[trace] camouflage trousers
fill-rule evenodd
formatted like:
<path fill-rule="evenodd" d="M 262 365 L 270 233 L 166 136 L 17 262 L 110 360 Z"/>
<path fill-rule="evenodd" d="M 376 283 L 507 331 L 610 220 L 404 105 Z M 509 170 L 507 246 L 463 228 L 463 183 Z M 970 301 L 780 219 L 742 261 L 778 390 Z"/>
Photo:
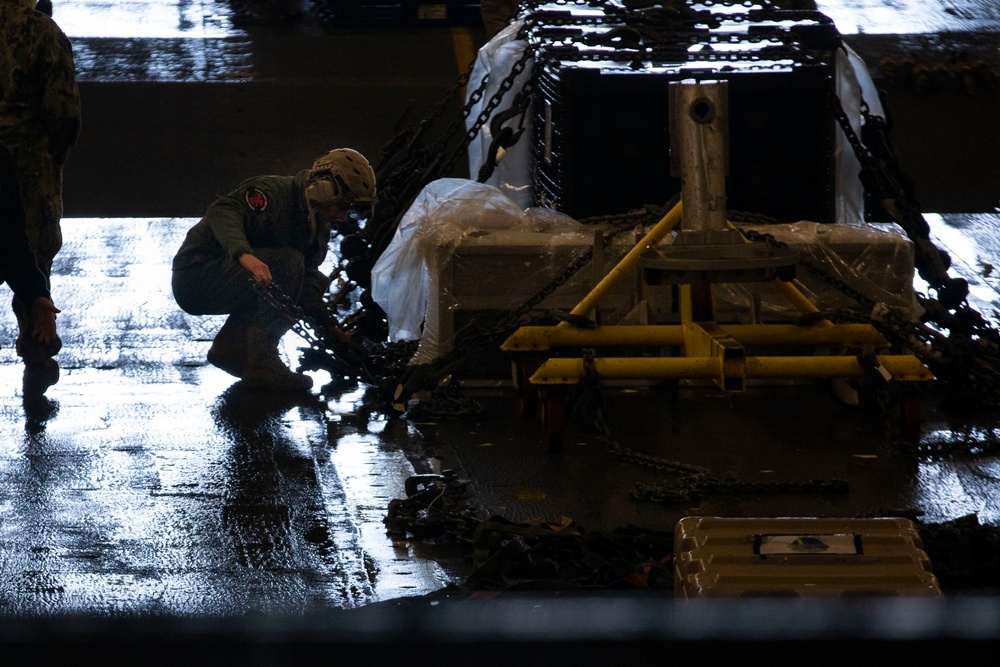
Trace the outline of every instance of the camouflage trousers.
<path fill-rule="evenodd" d="M 45 150 L 24 142 L 2 138 L 10 149 L 17 166 L 23 205 L 26 216 L 26 230 L 29 243 L 36 257 L 37 264 L 44 275 L 49 279 L 53 260 L 63 244 L 60 223 L 62 215 L 62 166 Z"/>
<path fill-rule="evenodd" d="M 267 329 L 282 332 L 287 331 L 290 326 L 279 313 L 262 299 L 253 285 L 252 274 L 236 262 L 224 257 L 206 258 L 203 262 L 172 271 L 172 292 L 181 310 L 194 315 L 227 314 L 246 319 Z M 270 267 L 274 283 L 295 301 L 300 297 L 305 279 L 305 267 L 302 253 L 289 248 L 273 248 L 263 247 L 253 249 L 253 254 Z"/>
<path fill-rule="evenodd" d="M 4 137 L 4 141 L 10 149 L 18 170 L 18 176 L 26 220 L 26 231 L 29 243 L 35 255 L 37 264 L 48 281 L 50 277 L 53 262 L 62 245 L 62 234 L 60 224 L 62 213 L 62 166 L 45 150 L 26 142 Z M 39 363 L 54 356 L 62 345 L 58 340 L 52 345 L 45 346 L 35 340 L 30 334 L 32 325 L 28 317 L 28 308 L 14 296 L 12 305 L 18 319 L 19 329 L 17 352 L 26 362 Z"/>

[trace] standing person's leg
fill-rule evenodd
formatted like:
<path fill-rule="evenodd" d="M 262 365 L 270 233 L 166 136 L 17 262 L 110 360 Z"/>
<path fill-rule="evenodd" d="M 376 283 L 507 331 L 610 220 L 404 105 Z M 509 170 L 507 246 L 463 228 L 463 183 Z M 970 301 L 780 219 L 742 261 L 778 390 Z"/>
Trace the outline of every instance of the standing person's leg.
<path fill-rule="evenodd" d="M 22 200 L 25 212 L 26 233 L 38 266 L 46 278 L 50 277 L 54 259 L 61 248 L 63 242 L 60 224 L 63 210 L 62 195 L 62 169 L 51 155 L 41 149 L 23 144 L 13 143 L 9 145 L 17 167 Z"/>
<path fill-rule="evenodd" d="M 9 145 L 17 167 L 22 200 L 25 212 L 25 228 L 29 243 L 36 258 L 36 263 L 46 279 L 50 279 L 53 262 L 62 245 L 61 221 L 62 213 L 62 170 L 54 158 L 43 149 L 22 143 L 13 143 Z M 15 349 L 25 362 L 24 386 L 26 391 L 42 391 L 58 381 L 59 369 L 54 357 L 63 346 L 58 336 L 50 344 L 42 344 L 30 334 L 34 327 L 28 307 L 14 296 L 12 304 L 20 328 Z"/>

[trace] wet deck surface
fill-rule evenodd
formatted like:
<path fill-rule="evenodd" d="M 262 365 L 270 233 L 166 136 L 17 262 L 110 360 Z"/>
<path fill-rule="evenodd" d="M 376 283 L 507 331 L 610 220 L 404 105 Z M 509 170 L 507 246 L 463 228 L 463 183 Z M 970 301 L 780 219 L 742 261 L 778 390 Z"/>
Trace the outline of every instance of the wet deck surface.
<path fill-rule="evenodd" d="M 388 538 L 382 519 L 410 475 L 452 469 L 468 480 L 476 511 L 520 521 L 569 517 L 591 530 L 606 530 L 631 523 L 669 531 L 681 516 L 867 516 L 914 507 L 931 523 L 976 513 L 984 523 L 1000 523 L 1000 460 L 978 455 L 929 459 L 892 448 L 882 423 L 841 407 L 821 386 L 767 387 L 731 399 L 693 389 L 675 399 L 654 388 L 614 392 L 607 397 L 610 432 L 629 447 L 706 467 L 718 475 L 794 481 L 835 477 L 849 481 L 851 493 L 708 497 L 690 506 L 632 501 L 628 493 L 636 481 L 655 482 L 660 476 L 618 461 L 592 433 L 571 428 L 561 456 L 545 454 L 541 423 L 517 420 L 509 386 L 472 392 L 486 406 L 482 420 L 427 424 L 369 414 L 362 407 L 363 389 L 290 400 L 249 392 L 204 360 L 221 318 L 190 318 L 176 307 L 169 293 L 169 262 L 184 233 L 214 195 L 253 172 L 291 173 L 313 158 L 318 145 L 351 145 L 374 154 L 389 137 L 401 108 L 412 96 L 433 102 L 457 75 L 453 28 L 355 30 L 331 39 L 310 26 L 266 32 L 234 30 L 217 3 L 200 3 L 201 23 L 170 2 L 156 3 L 139 30 L 109 22 L 110 38 L 73 26 L 86 2 L 55 10 L 78 49 L 86 113 L 84 135 L 67 168 L 65 244 L 54 266 L 53 288 L 63 340 L 62 379 L 41 402 L 20 396 L 20 368 L 7 342 L 0 352 L 0 482 L 0 612 L 16 615 L 153 613 L 182 615 L 289 614 L 354 607 L 428 593 L 462 581 L 471 568 L 467 558 Z M 957 165 L 985 175 L 983 185 L 963 200 L 934 195 L 945 217 L 929 216 L 937 239 L 952 252 L 958 273 L 973 281 L 976 306 L 991 316 L 1000 305 L 995 274 L 983 268 L 998 265 L 996 197 L 986 206 L 997 163 L 977 167 L 951 156 Z M 882 2 L 820 2 L 845 33 L 884 36 L 902 24 L 909 36 L 950 29 L 974 36 L 995 35 L 1000 21 L 992 2 L 893 3 L 892 13 L 871 11 Z M 959 423 L 927 405 L 926 442 L 995 442 L 997 422 Z M 360 72 L 314 53 L 349 54 L 377 40 L 386 49 Z M 935 102 L 939 115 L 960 104 L 986 117 L 995 90 L 971 100 L 954 93 Z M 904 118 L 917 119 L 926 107 L 911 90 L 897 89 Z M 971 132 L 985 141 L 963 143 L 996 158 L 987 146 L 1000 135 L 991 124 Z M 289 69 L 293 41 L 316 65 Z M 12 316 L 0 313 L 0 341 L 14 340 Z M 936 161 L 907 142 L 913 165 Z M 297 338 L 284 339 L 288 360 L 297 360 Z M 403 57 L 419 47 L 431 64 Z M 914 122 L 903 129 L 913 138 L 927 126 Z"/>
<path fill-rule="evenodd" d="M 64 343 L 61 381 L 43 400 L 19 404 L 16 396 L 5 396 L 2 469 L 4 566 L 3 607 L 14 612 L 69 611 L 158 611 L 181 613 L 233 613 L 250 609 L 274 612 L 300 611 L 314 604 L 352 607 L 386 597 L 434 590 L 446 580 L 434 563 L 411 562 L 380 534 L 372 534 L 389 500 L 402 493 L 402 482 L 413 471 L 396 445 L 379 448 L 379 426 L 328 442 L 325 414 L 353 410 L 349 395 L 329 406 L 318 400 L 288 400 L 242 391 L 227 374 L 204 364 L 206 345 L 221 322 L 188 317 L 177 310 L 169 291 L 169 260 L 188 220 L 66 220 L 67 238 L 52 285 L 68 305 L 60 319 Z M 5 386 L 18 387 L 20 371 L 9 348 L 3 349 Z M 4 339 L 11 339 L 13 322 L 4 318 Z"/>
<path fill-rule="evenodd" d="M 546 454 L 541 423 L 517 420 L 511 388 L 468 390 L 486 410 L 478 420 L 416 423 L 363 410 L 363 387 L 326 396 L 284 397 L 249 391 L 203 359 L 221 318 L 191 318 L 176 307 L 169 293 L 169 260 L 192 219 L 66 219 L 66 244 L 54 267 L 53 288 L 62 305 L 62 380 L 42 399 L 25 400 L 18 391 L 21 369 L 9 347 L 0 351 L 5 385 L 13 389 L 0 399 L 0 488 L 4 488 L 0 598 L 5 611 L 20 614 L 60 612 L 230 614 L 253 611 L 296 614 L 316 609 L 351 608 L 400 597 L 422 595 L 462 581 L 471 572 L 467 557 L 388 538 L 383 522 L 390 499 L 403 497 L 406 477 L 452 469 L 471 481 L 472 506 L 483 519 L 495 513 L 516 522 L 569 517 L 588 529 L 607 531 L 630 523 L 668 532 L 682 516 L 878 516 L 895 509 L 918 508 L 927 522 L 943 522 L 975 512 L 983 523 L 1000 523 L 1000 463 L 993 455 L 926 460 L 892 446 L 891 426 L 838 404 L 824 385 L 762 387 L 728 399 L 712 390 L 689 388 L 677 396 L 653 387 L 609 391 L 606 408 L 611 435 L 629 448 L 705 467 L 720 477 L 791 482 L 840 478 L 850 483 L 850 493 L 723 494 L 687 504 L 636 502 L 628 496 L 635 482 L 650 484 L 670 478 L 618 460 L 595 434 L 569 423 L 562 455 Z M 998 438 L 995 423 L 969 424 L 971 432 L 959 431 L 929 404 L 924 442 L 960 445 L 978 437 L 987 447 Z M 286 359 L 295 364 L 301 342 L 291 333 L 285 340 Z M 6 314 L 0 322 L 3 339 L 13 338 L 16 324 Z M 995 250 L 983 248 L 976 261 L 1000 262 Z M 979 291 L 997 302 L 995 287 L 981 284 Z M 317 387 L 329 379 L 318 372 Z"/>

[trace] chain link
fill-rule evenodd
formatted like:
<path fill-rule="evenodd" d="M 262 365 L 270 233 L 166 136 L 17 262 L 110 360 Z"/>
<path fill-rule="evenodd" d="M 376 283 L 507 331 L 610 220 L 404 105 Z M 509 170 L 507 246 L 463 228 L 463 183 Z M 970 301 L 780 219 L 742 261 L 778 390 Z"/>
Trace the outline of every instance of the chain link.
<path fill-rule="evenodd" d="M 426 149 L 418 145 L 417 139 L 428 131 L 447 105 L 468 82 L 475 63 L 471 63 L 468 70 L 449 91 L 449 96 L 440 102 L 419 124 L 419 129 L 397 134 L 384 150 L 378 177 L 380 186 L 379 217 L 364 233 L 370 242 L 367 264 L 371 264 L 385 249 L 403 216 L 425 185 L 450 173 L 462 156 L 467 155 L 467 149 L 511 89 L 532 58 L 532 50 L 528 47 L 500 82 L 497 90 L 487 101 L 472 123 L 467 123 L 473 110 L 483 99 L 490 77 L 489 72 L 477 83 L 477 87 L 468 94 L 466 102 L 455 120 L 449 125 L 431 148 Z M 469 125 L 458 144 L 449 149 L 460 129 Z"/>
<path fill-rule="evenodd" d="M 456 335 L 453 349 L 430 364 L 410 368 L 400 381 L 394 393 L 405 400 L 421 390 L 431 391 L 431 400 L 441 397 L 440 378 L 459 373 L 468 368 L 470 363 L 487 347 L 495 347 L 526 322 L 527 315 L 561 286 L 568 281 L 593 259 L 594 251 L 592 247 L 584 251 L 560 273 L 521 304 L 501 317 L 491 326 L 475 327 L 465 335 Z M 602 243 L 607 247 L 618 235 L 659 218 L 659 209 L 646 208 L 620 215 L 604 216 L 585 219 L 584 224 L 604 224 L 613 227 L 603 238 Z M 549 319 L 559 314 L 553 313 L 544 313 L 538 319 Z"/>
<path fill-rule="evenodd" d="M 397 539 L 405 539 L 412 536 L 418 539 L 442 539 L 458 542 L 471 543 L 473 533 L 481 521 L 469 505 L 468 481 L 458 479 L 453 470 L 447 470 L 440 474 L 417 475 L 406 479 L 406 499 L 394 499 L 389 503 L 386 516 L 383 521 L 389 535 Z"/>
<path fill-rule="evenodd" d="M 947 336 L 920 321 L 906 319 L 845 282 L 815 262 L 800 254 L 799 264 L 818 279 L 859 304 L 859 310 L 839 309 L 830 316 L 837 321 L 870 324 L 882 334 L 896 347 L 908 350 L 926 364 L 955 395 L 956 404 L 975 405 L 992 408 L 1000 406 L 1000 350 L 991 337 L 976 339 L 957 335 Z M 737 227 L 747 240 L 767 243 L 775 247 L 786 248 L 788 244 L 777 240 L 773 235 Z M 729 218 L 737 220 L 744 216 L 732 211 Z"/>
<path fill-rule="evenodd" d="M 589 396 L 587 403 L 592 413 L 593 425 L 600 441 L 612 455 L 627 463 L 661 472 L 673 473 L 673 479 L 651 484 L 636 482 L 629 495 L 635 500 L 671 503 L 689 503 L 709 494 L 768 493 L 786 492 L 801 493 L 845 493 L 849 489 L 847 482 L 839 479 L 797 481 L 793 482 L 751 481 L 717 478 L 706 468 L 636 451 L 620 443 L 613 437 L 605 417 L 604 403 L 595 362 L 595 350 L 585 349 L 582 356 L 584 373 L 580 385 L 581 393 Z"/>
<path fill-rule="evenodd" d="M 261 300 L 290 325 L 291 330 L 306 342 L 309 347 L 303 351 L 303 368 L 310 369 L 324 368 L 341 377 L 349 377 L 372 383 L 377 382 L 377 377 L 367 368 L 370 356 L 364 347 L 339 340 L 335 334 L 342 329 L 328 308 L 319 317 L 307 312 L 293 300 L 274 282 L 265 284 L 251 277 L 250 282 Z"/>

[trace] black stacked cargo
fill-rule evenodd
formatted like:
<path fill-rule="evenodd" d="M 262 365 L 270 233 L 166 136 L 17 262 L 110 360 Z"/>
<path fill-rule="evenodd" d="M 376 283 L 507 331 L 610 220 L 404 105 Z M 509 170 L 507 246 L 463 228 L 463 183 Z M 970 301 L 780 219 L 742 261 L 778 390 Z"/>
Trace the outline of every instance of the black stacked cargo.
<path fill-rule="evenodd" d="M 641 10 L 606 3 L 596 6 L 577 4 L 546 4 L 524 15 L 535 64 L 535 116 L 534 175 L 537 200 L 577 218 L 620 213 L 648 204 L 663 204 L 680 190 L 680 181 L 670 173 L 669 83 L 686 79 L 729 81 L 729 208 L 770 216 L 784 223 L 805 219 L 831 223 L 835 216 L 835 142 L 837 127 L 830 105 L 835 83 L 835 51 L 841 41 L 832 20 L 820 13 L 721 4 L 681 6 L 681 10 L 654 5 Z"/>

